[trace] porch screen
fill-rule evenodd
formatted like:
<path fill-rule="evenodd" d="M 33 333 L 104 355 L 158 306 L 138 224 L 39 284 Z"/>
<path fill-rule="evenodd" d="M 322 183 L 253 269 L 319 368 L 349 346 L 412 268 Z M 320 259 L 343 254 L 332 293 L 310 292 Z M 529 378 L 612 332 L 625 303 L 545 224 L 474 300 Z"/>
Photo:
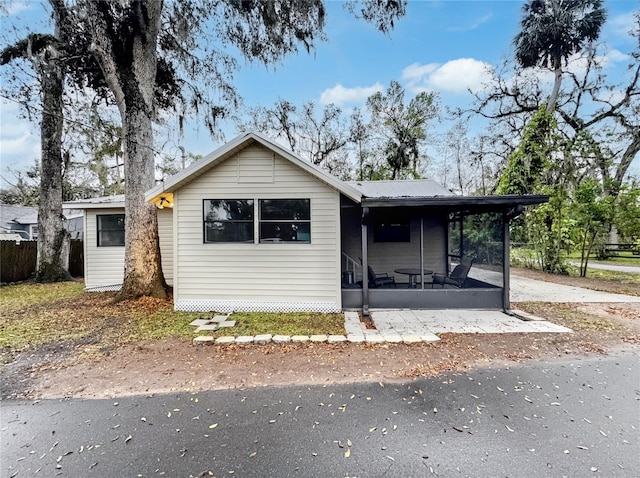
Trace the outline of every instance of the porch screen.
<path fill-rule="evenodd" d="M 210 199 L 204 201 L 204 242 L 209 243 L 232 242 L 241 242 L 254 243 L 254 200 L 240 200 L 236 199 L 230 200 Z"/>
<path fill-rule="evenodd" d="M 259 222 L 261 243 L 293 242 L 310 243 L 311 239 L 310 199 L 276 199 L 274 200 L 259 200 L 260 211 Z"/>

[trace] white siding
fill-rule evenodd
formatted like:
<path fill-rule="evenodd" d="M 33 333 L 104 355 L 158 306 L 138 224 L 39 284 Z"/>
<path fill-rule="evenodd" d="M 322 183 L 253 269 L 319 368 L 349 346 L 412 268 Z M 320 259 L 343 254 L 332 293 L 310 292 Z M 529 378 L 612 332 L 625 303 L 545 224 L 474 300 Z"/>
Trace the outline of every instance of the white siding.
<path fill-rule="evenodd" d="M 173 264 L 173 257 L 174 253 L 173 248 L 173 210 L 170 208 L 165 208 L 158 211 L 158 229 L 161 254 L 161 263 L 165 279 L 169 285 L 173 285 L 174 271 Z"/>
<path fill-rule="evenodd" d="M 115 209 L 89 209 L 85 210 L 86 217 L 85 242 L 85 289 L 91 289 L 108 287 L 118 289 L 123 280 L 124 268 L 124 258 L 125 246 L 97 247 L 97 216 L 107 214 L 124 214 L 124 208 L 117 208 Z"/>
<path fill-rule="evenodd" d="M 224 303 L 237 310 L 276 309 L 283 304 L 294 304 L 288 309 L 295 310 L 295 304 L 312 307 L 341 309 L 339 271 L 339 192 L 312 177 L 285 159 L 258 145 L 254 145 L 242 151 L 180 189 L 174 208 L 176 232 L 176 268 L 178 276 L 174 292 L 176 308 L 200 309 L 207 310 L 217 304 Z M 260 199 L 291 199 L 310 198 L 311 216 L 311 243 L 248 244 L 244 243 L 205 244 L 203 240 L 203 200 L 208 199 L 254 199 L 256 203 Z M 253 175 L 253 182 L 248 182 L 248 175 Z"/>
<path fill-rule="evenodd" d="M 109 289 L 118 290 L 123 282 L 124 272 L 124 258 L 125 246 L 97 247 L 97 216 L 104 214 L 125 214 L 124 207 L 115 209 L 85 209 L 86 222 L 85 229 L 85 288 L 89 290 L 98 288 L 102 290 Z M 162 267 L 168 284 L 173 285 L 173 243 L 172 238 L 173 232 L 172 209 L 158 210 L 158 219 L 159 237 L 162 259 Z"/>

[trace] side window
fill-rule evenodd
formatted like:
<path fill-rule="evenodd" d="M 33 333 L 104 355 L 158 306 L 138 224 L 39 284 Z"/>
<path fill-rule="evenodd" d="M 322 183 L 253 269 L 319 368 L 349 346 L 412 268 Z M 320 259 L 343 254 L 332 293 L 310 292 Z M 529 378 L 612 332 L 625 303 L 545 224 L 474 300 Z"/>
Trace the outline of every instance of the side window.
<path fill-rule="evenodd" d="M 125 214 L 110 214 L 108 215 L 97 215 L 97 247 L 121 246 L 125 245 Z"/>
<path fill-rule="evenodd" d="M 227 200 L 209 199 L 204 201 L 204 243 L 239 242 L 254 243 L 254 200 Z"/>
<path fill-rule="evenodd" d="M 269 243 L 288 242 L 311 243 L 311 236 L 310 199 L 276 199 L 274 200 L 259 200 L 259 237 L 260 243 Z"/>

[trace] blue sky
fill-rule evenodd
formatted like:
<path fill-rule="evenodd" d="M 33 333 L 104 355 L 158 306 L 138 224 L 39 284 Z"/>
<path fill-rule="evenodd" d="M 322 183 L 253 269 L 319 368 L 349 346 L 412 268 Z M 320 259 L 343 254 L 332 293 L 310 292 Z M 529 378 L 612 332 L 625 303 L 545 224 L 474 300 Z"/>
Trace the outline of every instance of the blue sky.
<path fill-rule="evenodd" d="M 463 107 L 470 104 L 471 97 L 466 88 L 480 89 L 486 66 L 498 67 L 505 58 L 512 56 L 511 42 L 519 27 L 523 1 L 456 1 L 409 1 L 406 16 L 398 21 L 390 36 L 385 36 L 363 21 L 357 21 L 342 8 L 341 1 L 329 0 L 327 4 L 327 41 L 318 43 L 317 48 L 310 54 L 302 52 L 274 66 L 241 63 L 243 68 L 235 74 L 235 83 L 247 106 L 271 106 L 279 97 L 298 105 L 311 99 L 319 104 L 334 103 L 347 110 L 364 105 L 367 96 L 388 86 L 390 80 L 398 80 L 411 94 L 424 89 L 438 92 L 442 105 Z M 40 152 L 37 124 L 30 125 L 17 117 L 16 106 L 3 100 L 0 106 L 0 168 L 3 175 L 7 166 L 18 168 L 31 165 Z M 600 38 L 610 47 L 610 68 L 613 75 L 623 75 L 629 60 L 624 54 L 631 50 L 634 41 L 627 34 L 632 25 L 632 12 L 640 7 L 640 2 L 633 0 L 604 1 L 608 12 L 608 20 Z M 179 141 L 189 152 L 206 154 L 218 146 L 196 120 L 187 124 L 185 137 Z M 4 26 L 21 18 L 41 16 L 42 4 L 35 0 L 29 3 L 14 2 L 14 14 L 0 20 Z M 228 140 L 236 133 L 233 124 L 223 127 Z M 155 147 L 160 147 L 162 141 L 159 137 Z"/>

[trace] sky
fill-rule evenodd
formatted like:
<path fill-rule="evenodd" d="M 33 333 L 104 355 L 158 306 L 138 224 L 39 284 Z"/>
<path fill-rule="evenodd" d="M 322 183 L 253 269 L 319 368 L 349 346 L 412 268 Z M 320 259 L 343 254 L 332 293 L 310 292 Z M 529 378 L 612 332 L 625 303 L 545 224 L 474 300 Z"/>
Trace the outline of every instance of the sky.
<path fill-rule="evenodd" d="M 507 58 L 513 58 L 512 40 L 518 31 L 523 1 L 509 0 L 470 0 L 409 1 L 406 16 L 397 21 L 394 30 L 386 37 L 365 21 L 355 19 L 342 8 L 342 3 L 336 0 L 327 0 L 326 41 L 320 42 L 311 54 L 303 52 L 285 59 L 282 63 L 268 67 L 242 61 L 234 81 L 247 106 L 272 106 L 280 97 L 298 106 L 309 99 L 320 105 L 334 103 L 348 112 L 357 107 L 363 107 L 367 97 L 377 91 L 384 91 L 392 80 L 400 81 L 410 95 L 424 90 L 437 92 L 443 105 L 451 107 L 469 107 L 472 98 L 467 89 L 479 90 L 486 76 L 486 66 L 496 68 Z M 39 155 L 38 125 L 29 123 L 19 117 L 17 106 L 6 100 L 0 100 L 0 175 L 5 176 L 7 167 L 18 169 L 29 167 Z M 633 40 L 628 34 L 633 22 L 632 12 L 640 7 L 640 2 L 633 0 L 604 0 L 609 17 L 600 37 L 609 48 L 608 65 L 610 75 L 624 75 L 629 61 L 627 54 L 633 47 Z M 221 145 L 211 139 L 205 127 L 195 120 L 187 123 L 183 139 L 174 135 L 173 146 L 164 141 L 165 154 L 177 154 L 177 143 L 193 154 L 206 154 Z M 42 2 L 34 0 L 30 2 L 13 1 L 10 15 L 0 18 L 2 28 L 25 19 L 42 19 Z M 237 134 L 233 124 L 226 124 L 223 128 L 227 141 Z M 640 174 L 640 160 L 636 159 L 631 171 Z"/>

